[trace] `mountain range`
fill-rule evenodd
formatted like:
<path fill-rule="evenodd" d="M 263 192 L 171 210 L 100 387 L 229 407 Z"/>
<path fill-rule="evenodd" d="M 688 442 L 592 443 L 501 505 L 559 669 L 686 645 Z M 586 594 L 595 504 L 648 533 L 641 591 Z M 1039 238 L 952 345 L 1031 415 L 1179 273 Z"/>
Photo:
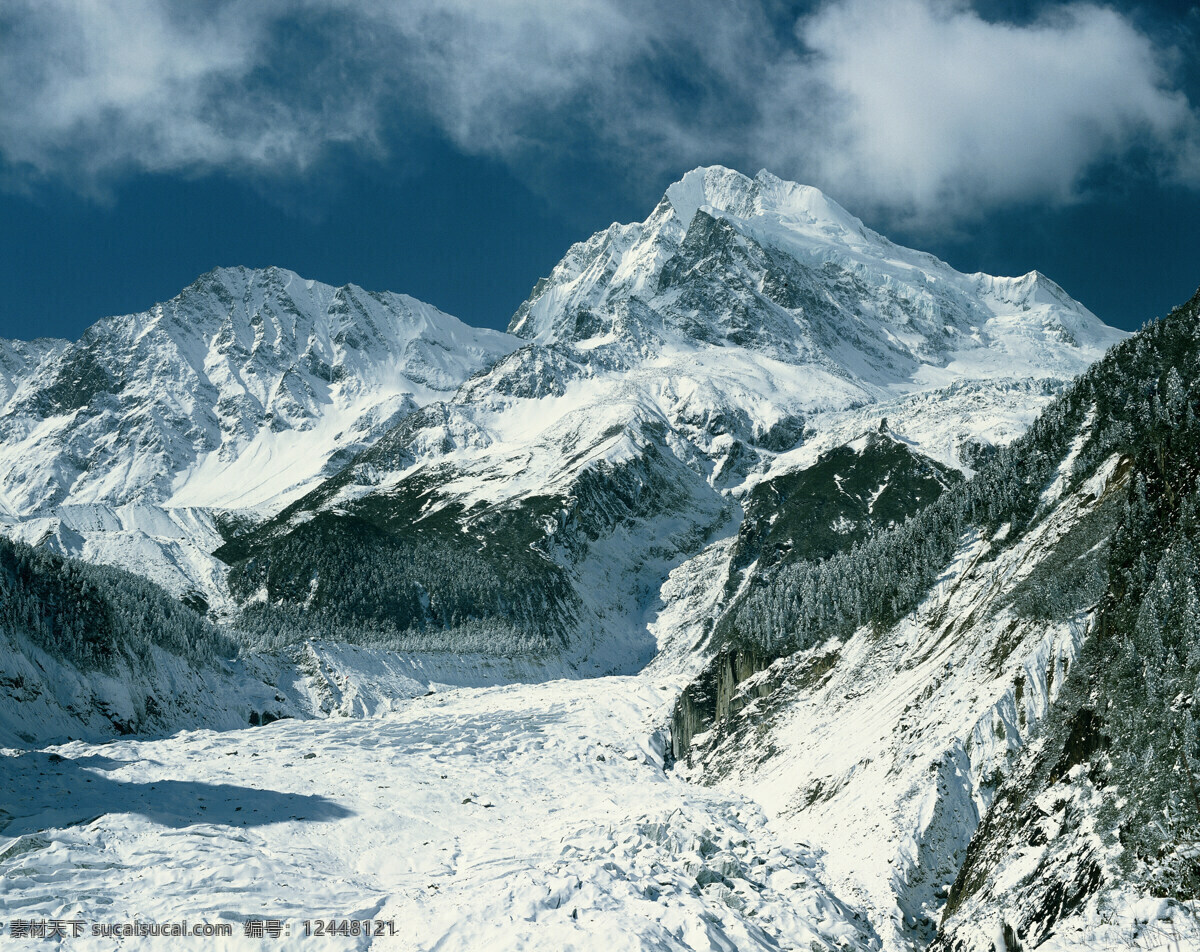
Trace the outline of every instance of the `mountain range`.
<path fill-rule="evenodd" d="M 341 715 L 375 716 L 432 690 L 605 677 L 660 739 L 645 768 L 731 802 L 751 790 L 773 834 L 808 849 L 825 925 L 810 937 L 816 947 L 971 950 L 1093 947 L 1129 914 L 1157 923 L 1192 896 L 1200 802 L 1188 799 L 1198 617 L 1193 529 L 1196 301 L 1132 338 L 1105 324 L 1038 271 L 1014 279 L 960 273 L 932 256 L 892 244 L 813 187 L 711 167 L 685 174 L 642 222 L 613 226 L 572 247 L 512 316 L 507 333 L 476 329 L 407 296 L 325 286 L 282 270 L 218 269 L 148 312 L 99 321 L 78 341 L 0 341 L 0 531 L 0 581 L 9 607 L 2 621 L 0 736 L 11 745 Z M 767 948 L 734 881 L 755 881 L 747 865 L 715 868 L 701 849 L 696 896 L 721 906 L 722 941 Z M 1158 750 L 1158 772 L 1136 770 L 1145 750 Z"/>

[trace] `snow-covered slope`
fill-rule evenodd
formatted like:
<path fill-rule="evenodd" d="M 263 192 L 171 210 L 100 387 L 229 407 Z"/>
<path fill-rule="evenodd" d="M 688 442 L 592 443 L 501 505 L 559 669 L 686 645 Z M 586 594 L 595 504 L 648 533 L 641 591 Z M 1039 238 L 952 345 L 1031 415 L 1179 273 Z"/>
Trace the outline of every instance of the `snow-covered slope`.
<path fill-rule="evenodd" d="M 98 747 L 77 743 L 42 751 L 0 751 L 0 868 L 5 876 L 0 908 L 4 921 L 52 918 L 87 922 L 89 932 L 70 944 L 85 951 L 141 947 L 141 943 L 90 934 L 93 923 L 222 923 L 230 938 L 173 938 L 171 948 L 494 950 L 682 950 L 878 949 L 868 925 L 823 885 L 820 854 L 773 838 L 753 801 L 695 789 L 662 770 L 662 737 L 648 730 L 647 715 L 669 703 L 670 692 L 639 679 L 598 679 L 457 692 L 409 701 L 393 713 L 370 719 L 282 722 L 223 734 L 201 729 L 160 741 L 121 740 Z M 247 920 L 277 920 L 280 934 L 264 940 L 244 939 Z M 343 919 L 354 921 L 354 933 L 337 933 Z"/>
<path fill-rule="evenodd" d="M 118 505 L 133 503 L 224 508 L 278 508 L 365 445 L 405 413 L 455 389 L 464 379 L 514 348 L 516 342 L 495 332 L 474 328 L 405 295 L 368 293 L 352 285 L 336 289 L 282 270 L 214 269 L 173 299 L 142 313 L 101 320 L 77 342 L 0 343 L 0 490 L 12 510 L 23 515 L 67 502 Z"/>
<path fill-rule="evenodd" d="M 213 510 L 201 507 L 167 507 L 134 503 L 117 506 L 98 504 L 63 505 L 10 521 L 0 521 L 0 526 L 10 538 L 95 563 L 130 568 L 203 612 L 211 611 L 216 618 L 227 618 L 236 609 L 225 579 L 226 566 L 211 554 L 224 543 Z"/>
<path fill-rule="evenodd" d="M 747 582 L 715 626 L 721 652 L 683 694 L 673 717 L 673 745 L 685 774 L 725 791 L 753 789 L 780 830 L 826 851 L 827 884 L 843 899 L 861 903 L 886 949 L 1006 952 L 1022 949 L 1191 948 L 1200 933 L 1193 903 L 1200 874 L 1194 770 L 1199 754 L 1192 699 L 1200 676 L 1196 494 L 1200 439 L 1197 416 L 1197 299 L 1111 352 L 1067 390 L 1020 440 L 982 466 L 973 481 L 949 489 L 912 521 L 821 564 L 786 565 Z"/>
<path fill-rule="evenodd" d="M 181 597 L 198 597 L 220 615 L 231 607 L 222 564 L 210 555 L 222 543 L 218 515 L 259 519 L 276 511 L 333 472 L 411 411 L 454 391 L 464 380 L 515 348 L 520 342 L 496 332 L 468 327 L 449 315 L 404 295 L 369 293 L 352 285 L 336 289 L 277 268 L 259 271 L 236 268 L 211 271 L 173 299 L 143 313 L 101 320 L 78 341 L 0 341 L 0 532 L 95 562 L 135 568 Z"/>
<path fill-rule="evenodd" d="M 201 727 L 226 730 L 288 717 L 374 716 L 444 683 L 475 686 L 548 679 L 568 672 L 555 658 L 425 654 L 398 655 L 387 650 L 296 639 L 276 650 L 248 651 L 233 634 L 203 617 L 204 606 L 182 604 L 147 578 L 119 569 L 89 564 L 63 554 L 56 543 L 32 546 L 0 537 L 0 746 L 36 746 L 73 739 L 103 740 L 115 735 L 158 734 Z M 187 511 L 125 507 L 107 515 L 138 526 Z M 130 529 L 132 563 L 138 529 Z M 92 507 L 80 507 L 85 518 L 98 516 Z M 60 526 L 54 543 L 73 532 Z M 170 525 L 183 534 L 189 527 L 182 521 Z"/>
<path fill-rule="evenodd" d="M 306 641 L 273 651 L 243 651 L 241 656 L 197 662 L 156 646 L 136 657 L 124 651 L 104 668 L 83 665 L 50 653 L 19 633 L 0 629 L 0 747 L 30 749 L 71 740 L 102 742 L 121 735 L 164 736 L 192 730 L 233 730 L 289 718 L 306 719 L 377 717 L 402 706 L 409 700 L 448 686 L 488 686 L 541 681 L 570 673 L 565 666 L 522 657 L 501 659 L 464 653 L 460 655 L 406 653 L 335 643 Z"/>
<path fill-rule="evenodd" d="M 923 948 L 934 938 L 946 892 L 964 858 L 967 846 L 1012 758 L 1048 711 L 1093 619 L 1087 610 L 1058 621 L 1028 618 L 1012 604 L 1013 592 L 1054 552 L 1054 544 L 1084 523 L 1115 519 L 1098 508 L 1122 490 L 1114 459 L 1055 509 L 1017 545 L 1006 548 L 981 537 L 968 538 L 927 599 L 884 638 L 865 627 L 846 639 L 826 642 L 783 660 L 739 686 L 749 702 L 715 733 L 700 736 L 689 774 L 725 789 L 749 789 L 793 837 L 826 849 L 830 885 L 840 894 L 860 898 L 888 949 Z M 1103 529 L 1084 527 L 1103 540 Z"/>
<path fill-rule="evenodd" d="M 453 397 L 406 418 L 347 468 L 251 534 L 222 549 L 238 599 L 323 611 L 323 625 L 367 614 L 345 586 L 338 562 L 312 553 L 331 546 L 378 577 L 377 559 L 416 567 L 380 582 L 388 613 L 369 617 L 372 624 L 397 627 L 511 624 L 575 646 L 579 660 L 602 670 L 636 670 L 654 649 L 644 626 L 666 573 L 738 522 L 738 496 L 770 470 L 776 474 L 876 428 L 885 415 L 897 439 L 952 466 L 966 467 L 980 443 L 1003 442 L 1020 432 L 1057 389 L 1122 337 L 1036 272 L 1015 280 L 960 274 L 933 257 L 892 245 L 812 188 L 712 167 L 691 172 L 669 190 L 645 222 L 609 228 L 572 248 L 515 314 L 509 330 L 530 342 L 469 381 Z M 465 595 L 458 579 L 503 577 L 511 564 L 524 573 L 519 588 L 554 592 L 551 603 L 513 606 L 500 595 Z M 447 579 L 421 567 L 436 555 L 469 567 Z"/>
<path fill-rule="evenodd" d="M 46 338 L 40 338 L 32 341 L 28 341 L 0 339 L 0 404 L 7 402 L 22 379 L 37 369 L 45 360 L 52 359 L 70 346 L 69 341 Z"/>

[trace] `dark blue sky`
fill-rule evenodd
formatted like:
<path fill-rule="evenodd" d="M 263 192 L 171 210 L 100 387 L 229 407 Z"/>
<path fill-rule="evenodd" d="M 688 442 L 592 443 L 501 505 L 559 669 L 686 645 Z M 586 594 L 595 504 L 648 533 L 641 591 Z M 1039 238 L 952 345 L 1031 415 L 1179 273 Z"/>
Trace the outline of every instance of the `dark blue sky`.
<path fill-rule="evenodd" d="M 619 0 L 572 0 L 554 8 L 514 0 L 485 15 L 464 0 L 415 0 L 383 15 L 367 4 L 261 4 L 270 16 L 215 0 L 199 4 L 205 20 L 182 20 L 175 6 L 147 0 L 135 21 L 20 1 L 0 17 L 0 85 L 15 92 L 0 109 L 0 337 L 75 336 L 100 316 L 145 309 L 215 265 L 281 265 L 322 281 L 409 292 L 473 323 L 499 327 L 570 245 L 612 222 L 643 219 L 669 183 L 693 165 L 716 162 L 816 184 L 872 226 L 902 243 L 933 252 L 961 270 L 1009 274 L 1041 269 L 1110 323 L 1132 328 L 1187 298 L 1200 284 L 1200 123 L 1196 118 L 1198 13 L 1189 5 L 1160 4 L 1122 9 L 1006 2 L 969 7 L 926 0 L 834 0 L 817 8 L 769 1 L 755 7 L 699 2 L 684 24 L 659 19 Z"/>

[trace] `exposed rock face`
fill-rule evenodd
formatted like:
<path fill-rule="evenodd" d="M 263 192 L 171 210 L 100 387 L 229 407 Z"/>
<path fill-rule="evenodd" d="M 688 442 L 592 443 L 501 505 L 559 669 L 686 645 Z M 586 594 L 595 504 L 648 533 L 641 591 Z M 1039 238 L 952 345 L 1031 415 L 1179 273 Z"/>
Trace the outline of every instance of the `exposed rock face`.
<path fill-rule="evenodd" d="M 767 668 L 770 662 L 763 654 L 732 649 L 719 652 L 699 678 L 689 684 L 676 702 L 671 721 L 671 741 L 674 760 L 689 760 L 692 743 L 696 736 L 721 725 L 748 705 L 754 698 L 768 696 L 773 686 L 763 680 L 746 690 L 742 685 L 753 675 Z"/>

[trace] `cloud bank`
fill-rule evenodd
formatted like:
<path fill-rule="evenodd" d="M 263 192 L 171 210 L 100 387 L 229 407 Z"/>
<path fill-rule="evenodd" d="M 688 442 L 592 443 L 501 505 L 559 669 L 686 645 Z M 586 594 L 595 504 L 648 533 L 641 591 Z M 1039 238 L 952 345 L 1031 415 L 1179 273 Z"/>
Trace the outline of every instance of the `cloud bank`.
<path fill-rule="evenodd" d="M 911 206 L 916 211 L 1000 204 L 1029 198 L 1064 202 L 1074 197 L 1087 171 L 1099 161 L 1119 161 L 1132 150 L 1152 152 L 1160 175 L 1191 175 L 1187 157 L 1198 121 L 1183 92 L 1172 88 L 1162 57 L 1150 39 L 1114 10 L 1081 3 L 1060 7 L 1025 27 L 987 22 L 965 5 L 925 0 L 848 0 L 828 5 L 798 26 L 798 35 L 814 56 L 785 70 L 784 96 L 773 98 L 767 112 L 770 127 L 803 130 L 807 123 L 825 132 L 826 142 L 814 148 L 803 133 L 780 143 L 780 156 L 806 156 L 819 176 L 871 201 Z M 821 104 L 814 112 L 803 105 L 806 93 Z"/>
<path fill-rule="evenodd" d="M 833 0 L 785 20 L 775 6 L 700 0 L 665 10 L 624 0 L 374 0 L 260 0 L 252 4 L 210 0 L 9 0 L 0 13 L 0 151 L 9 187 L 51 178 L 87 192 L 137 172 L 303 174 L 337 143 L 377 152 L 403 150 L 408 127 L 433 128 L 464 152 L 498 158 L 516 169 L 546 169 L 565 156 L 584 155 L 655 178 L 719 158 L 817 184 L 853 208 L 873 208 L 918 222 L 962 219 L 1006 203 L 1073 201 L 1097 164 L 1126 162 L 1160 178 L 1200 184 L 1198 113 L 1172 75 L 1172 54 L 1114 9 L 1078 2 L 1048 8 L 1041 17 L 1019 25 L 987 20 L 965 3 L 952 0 Z"/>

